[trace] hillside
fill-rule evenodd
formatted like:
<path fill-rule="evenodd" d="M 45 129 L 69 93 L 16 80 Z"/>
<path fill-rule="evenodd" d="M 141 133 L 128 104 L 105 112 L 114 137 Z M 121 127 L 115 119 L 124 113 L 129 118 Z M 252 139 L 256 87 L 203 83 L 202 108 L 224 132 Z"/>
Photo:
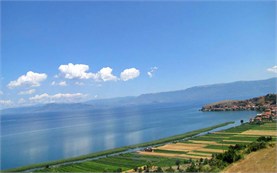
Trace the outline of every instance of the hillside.
<path fill-rule="evenodd" d="M 276 159 L 277 161 L 276 153 L 276 149 L 277 151 L 276 144 L 274 147 L 268 148 L 252 153 L 247 156 L 242 160 L 238 162 L 233 164 L 226 168 L 223 172 L 226 173 L 235 173 L 233 172 L 239 173 L 243 173 L 247 172 L 256 173 L 262 172 L 273 173 L 277 172 Z"/>
<path fill-rule="evenodd" d="M 204 111 L 225 111 L 244 110 L 258 110 L 262 111 L 272 106 L 276 105 L 276 98 L 277 94 L 266 94 L 268 95 L 253 98 L 245 100 L 238 100 L 240 101 L 234 100 L 229 100 L 218 102 L 217 102 L 203 106 L 201 110 Z"/>

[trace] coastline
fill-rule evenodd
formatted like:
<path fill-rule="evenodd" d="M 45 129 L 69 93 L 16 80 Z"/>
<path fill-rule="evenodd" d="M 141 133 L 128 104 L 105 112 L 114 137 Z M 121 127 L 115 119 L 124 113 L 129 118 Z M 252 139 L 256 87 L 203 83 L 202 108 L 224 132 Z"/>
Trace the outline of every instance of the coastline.
<path fill-rule="evenodd" d="M 96 159 L 100 157 L 105 157 L 108 155 L 114 155 L 119 154 L 125 152 L 131 152 L 136 149 L 141 149 L 139 148 L 145 147 L 159 145 L 180 140 L 201 134 L 215 129 L 218 128 L 226 126 L 230 124 L 234 124 L 235 122 L 231 121 L 233 122 L 227 122 L 216 125 L 209 127 L 196 130 L 177 135 L 159 139 L 154 141 L 146 142 L 144 143 L 127 146 L 122 147 L 103 151 L 98 152 L 79 156 L 65 159 L 57 160 L 46 162 L 36 164 L 28 165 L 20 167 L 3 170 L 0 171 L 3 172 L 14 172 L 27 171 L 39 169 L 47 166 L 60 165 L 71 164 L 75 162 L 83 162 L 83 161 Z"/>

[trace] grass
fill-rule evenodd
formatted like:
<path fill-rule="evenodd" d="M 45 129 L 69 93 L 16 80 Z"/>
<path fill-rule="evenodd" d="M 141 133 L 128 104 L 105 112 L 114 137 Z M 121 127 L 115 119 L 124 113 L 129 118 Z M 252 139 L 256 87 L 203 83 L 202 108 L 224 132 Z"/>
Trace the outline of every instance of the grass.
<path fill-rule="evenodd" d="M 179 154 L 185 154 L 188 152 L 182 151 L 168 150 L 155 149 L 154 152 L 165 153 Z"/>
<path fill-rule="evenodd" d="M 277 168 L 276 163 L 276 144 L 274 147 L 270 148 L 263 149 L 259 151 L 251 153 L 248 155 L 242 160 L 232 164 L 223 170 L 224 173 L 243 172 L 251 172 L 255 173 L 262 172 L 276 172 Z"/>

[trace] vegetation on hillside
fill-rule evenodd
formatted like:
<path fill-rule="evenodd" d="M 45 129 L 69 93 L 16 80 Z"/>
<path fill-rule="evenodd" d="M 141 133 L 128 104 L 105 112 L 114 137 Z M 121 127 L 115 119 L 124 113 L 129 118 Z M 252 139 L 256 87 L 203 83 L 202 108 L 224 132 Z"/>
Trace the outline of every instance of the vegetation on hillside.
<path fill-rule="evenodd" d="M 204 111 L 227 111 L 246 110 L 254 110 L 263 111 L 271 106 L 275 106 L 276 104 L 276 98 L 277 94 L 267 94 L 267 95 L 246 100 L 239 100 L 241 101 L 233 100 L 227 100 L 210 104 L 203 106 L 201 110 Z"/>

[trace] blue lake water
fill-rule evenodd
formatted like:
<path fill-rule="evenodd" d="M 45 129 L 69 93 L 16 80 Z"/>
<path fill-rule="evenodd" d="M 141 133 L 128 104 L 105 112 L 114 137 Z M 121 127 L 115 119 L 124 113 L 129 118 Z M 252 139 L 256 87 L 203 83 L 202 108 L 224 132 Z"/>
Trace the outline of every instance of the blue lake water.
<path fill-rule="evenodd" d="M 153 109 L 135 108 L 108 109 L 104 110 L 63 113 L 59 112 L 27 114 L 7 115 L 1 115 L 1 169 L 13 168 L 30 164 L 72 157 L 113 148 L 150 141 L 210 126 L 229 121 L 234 121 L 238 122 L 242 119 L 247 121 L 257 113 L 251 111 L 231 112 L 201 112 L 197 110 L 200 108 L 171 107 L 173 108 L 157 108 Z"/>

